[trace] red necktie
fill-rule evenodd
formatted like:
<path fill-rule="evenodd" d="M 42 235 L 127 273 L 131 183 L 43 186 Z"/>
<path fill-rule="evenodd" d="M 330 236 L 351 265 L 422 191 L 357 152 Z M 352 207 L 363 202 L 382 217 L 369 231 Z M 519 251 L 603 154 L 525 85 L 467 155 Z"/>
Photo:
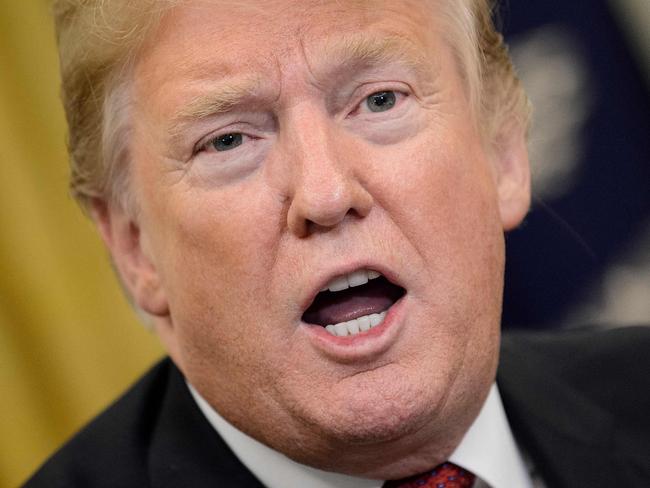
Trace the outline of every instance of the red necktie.
<path fill-rule="evenodd" d="M 414 476 L 406 479 L 386 482 L 382 488 L 471 488 L 475 480 L 475 476 L 469 472 L 451 463 L 447 462 L 438 466 L 432 470 L 423 474 Z"/>

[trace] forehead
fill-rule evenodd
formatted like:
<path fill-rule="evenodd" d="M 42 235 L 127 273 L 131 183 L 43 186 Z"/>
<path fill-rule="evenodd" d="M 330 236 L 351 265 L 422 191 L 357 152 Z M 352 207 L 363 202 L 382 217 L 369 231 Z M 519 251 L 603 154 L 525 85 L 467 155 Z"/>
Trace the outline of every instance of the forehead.
<path fill-rule="evenodd" d="M 421 24 L 423 11 L 435 12 L 435 0 L 240 0 L 235 2 L 222 0 L 181 0 L 172 7 L 164 18 L 161 30 L 168 31 L 170 27 L 189 27 L 197 33 L 217 33 L 224 38 L 235 38 L 244 34 L 251 39 L 262 37 L 288 41 L 331 34 L 333 27 L 337 30 L 348 31 L 394 21 L 411 22 L 411 26 L 405 25 L 407 29 Z"/>
<path fill-rule="evenodd" d="M 353 55 L 361 43 L 358 37 L 401 39 L 405 47 L 410 44 L 416 50 L 428 45 L 432 31 L 435 27 L 435 1 L 415 0 L 242 0 L 233 3 L 220 0 L 189 0 L 180 2 L 163 16 L 161 23 L 145 45 L 141 58 L 149 70 L 155 71 L 156 66 L 175 66 L 174 72 L 194 75 L 201 71 L 214 73 L 215 69 L 223 76 L 231 75 L 235 68 L 276 69 L 284 60 L 299 51 L 309 60 L 330 59 L 346 55 Z M 339 49 L 348 43 L 347 49 Z M 356 39 L 346 43 L 351 37 Z"/>

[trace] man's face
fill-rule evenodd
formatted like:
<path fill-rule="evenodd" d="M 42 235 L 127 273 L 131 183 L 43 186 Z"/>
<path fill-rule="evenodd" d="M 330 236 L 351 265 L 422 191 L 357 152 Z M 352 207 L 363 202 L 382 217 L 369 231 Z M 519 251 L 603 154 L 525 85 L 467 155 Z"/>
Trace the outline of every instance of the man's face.
<path fill-rule="evenodd" d="M 412 0 L 325 2 L 321 1 L 261 0 L 239 2 L 187 1 L 167 14 L 140 56 L 135 72 L 131 183 L 138 202 L 138 246 L 160 283 L 157 329 L 176 363 L 199 392 L 225 417 L 242 430 L 298 460 L 321 468 L 381 478 L 426 468 L 448 455 L 478 412 L 494 376 L 497 358 L 503 263 L 503 230 L 498 159 L 477 132 L 459 65 L 445 37 L 446 31 L 437 3 Z M 318 293 L 340 276 L 364 277 L 366 270 L 381 277 L 343 291 Z"/>

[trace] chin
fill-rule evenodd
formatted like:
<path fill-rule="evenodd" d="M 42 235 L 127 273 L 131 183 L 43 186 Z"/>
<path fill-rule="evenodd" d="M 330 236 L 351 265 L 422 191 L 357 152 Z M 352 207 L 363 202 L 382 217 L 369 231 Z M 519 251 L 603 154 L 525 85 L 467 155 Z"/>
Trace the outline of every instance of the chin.
<path fill-rule="evenodd" d="M 313 427 L 311 439 L 318 438 L 320 444 L 316 450 L 308 452 L 291 450 L 288 454 L 298 461 L 325 470 L 333 470 L 367 478 L 394 479 L 421 472 L 447 459 L 459 442 L 463 434 L 480 409 L 484 389 L 486 395 L 491 383 L 491 373 L 486 373 L 480 382 L 459 382 L 453 370 L 442 372 L 438 369 L 426 371 L 424 365 L 415 371 L 395 364 L 385 366 L 349 377 L 329 388 L 326 402 L 319 402 L 317 408 L 309 401 L 303 405 L 303 413 L 311 412 L 302 419 Z M 467 391 L 475 391 L 474 395 L 468 395 Z"/>
<path fill-rule="evenodd" d="M 438 413 L 431 404 L 408 395 L 390 398 L 378 397 L 363 407 L 361 398 L 350 402 L 350 409 L 334 412 L 330 410 L 329 417 L 320 420 L 326 447 L 324 451 L 317 452 L 313 458 L 299 456 L 296 460 L 324 470 L 341 472 L 349 475 L 375 479 L 392 479 L 404 477 L 423 471 L 443 461 L 453 451 L 453 443 L 447 444 L 430 441 L 439 437 L 436 433 Z"/>
<path fill-rule="evenodd" d="M 394 365 L 388 365 L 377 369 L 348 378 L 331 388 L 325 404 L 321 403 L 316 410 L 311 403 L 304 406 L 304 412 L 310 412 L 303 420 L 315 427 L 312 432 L 320 441 L 322 449 L 318 449 L 319 459 L 301 459 L 308 464 L 316 464 L 322 469 L 346 470 L 350 474 L 367 475 L 392 460 L 402 456 L 402 451 L 411 452 L 420 439 L 433 432 L 446 396 L 442 391 L 438 392 L 423 386 L 424 378 L 414 378 L 405 374 L 404 368 Z M 383 454 L 389 454 L 385 460 Z"/>
<path fill-rule="evenodd" d="M 403 397 L 388 400 L 379 397 L 373 404 L 366 403 L 365 408 L 350 409 L 338 413 L 335 418 L 330 419 L 330 431 L 338 440 L 347 445 L 358 446 L 384 444 L 399 441 L 419 431 L 434 414 L 430 406 L 418 400 L 411 400 Z"/>

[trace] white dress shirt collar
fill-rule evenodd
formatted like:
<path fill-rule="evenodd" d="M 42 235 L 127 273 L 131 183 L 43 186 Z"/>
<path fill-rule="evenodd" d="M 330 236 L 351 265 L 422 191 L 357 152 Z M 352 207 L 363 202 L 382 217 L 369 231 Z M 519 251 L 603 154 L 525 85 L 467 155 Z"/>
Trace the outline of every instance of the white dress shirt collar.
<path fill-rule="evenodd" d="M 480 413 L 451 457 L 450 461 L 476 474 L 478 479 L 475 488 L 509 488 L 513 487 L 530 488 L 532 484 L 508 424 L 497 387 L 493 385 Z M 191 394 L 207 419 L 243 464 L 268 488 L 381 488 L 383 481 L 363 479 L 340 474 L 323 471 L 297 463 L 240 431 L 225 420 L 210 406 L 192 386 L 188 384 Z"/>
<path fill-rule="evenodd" d="M 512 487 L 531 488 L 532 484 L 531 479 L 520 452 L 514 440 L 496 384 L 494 384 L 479 414 L 450 458 L 450 461 L 470 471 L 491 488 L 508 488 Z M 477 483 L 477 488 L 481 485 Z"/>

